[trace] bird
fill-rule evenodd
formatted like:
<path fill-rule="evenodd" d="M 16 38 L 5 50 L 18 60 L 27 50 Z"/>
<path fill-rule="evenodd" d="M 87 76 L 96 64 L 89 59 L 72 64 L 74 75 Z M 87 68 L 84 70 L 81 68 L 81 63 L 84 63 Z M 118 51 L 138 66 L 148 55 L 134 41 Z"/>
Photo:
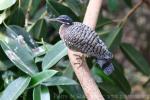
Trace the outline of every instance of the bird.
<path fill-rule="evenodd" d="M 103 71 L 106 75 L 110 75 L 114 71 L 114 67 L 112 63 L 111 62 L 113 58 L 113 56 L 111 52 L 110 52 L 105 44 L 100 38 L 95 31 L 88 26 L 80 22 L 74 22 L 71 17 L 70 17 L 67 15 L 61 15 L 55 18 L 51 18 L 51 21 L 55 21 L 61 23 L 61 25 L 59 29 L 59 33 L 60 37 L 64 42 L 66 46 L 70 49 L 74 51 L 80 52 L 88 56 L 89 57 L 94 57 L 92 58 L 96 59 L 97 64 L 101 67 Z"/>

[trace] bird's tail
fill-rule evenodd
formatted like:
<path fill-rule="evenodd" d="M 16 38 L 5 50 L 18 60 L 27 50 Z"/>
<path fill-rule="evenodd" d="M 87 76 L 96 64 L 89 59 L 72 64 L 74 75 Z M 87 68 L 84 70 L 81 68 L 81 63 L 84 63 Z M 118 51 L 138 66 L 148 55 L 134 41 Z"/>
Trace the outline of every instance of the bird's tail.
<path fill-rule="evenodd" d="M 97 59 L 96 62 L 97 60 L 97 64 L 99 64 L 99 65 L 102 69 L 106 75 L 110 75 L 114 70 L 114 67 L 112 63 L 111 64 L 111 60 L 104 60 L 106 59 L 102 60 Z"/>

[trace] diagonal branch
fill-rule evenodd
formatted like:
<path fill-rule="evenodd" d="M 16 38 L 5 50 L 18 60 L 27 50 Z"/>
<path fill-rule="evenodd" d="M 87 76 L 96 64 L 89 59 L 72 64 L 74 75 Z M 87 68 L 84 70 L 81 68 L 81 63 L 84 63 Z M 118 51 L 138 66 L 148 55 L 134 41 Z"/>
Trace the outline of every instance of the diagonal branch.
<path fill-rule="evenodd" d="M 79 67 L 80 66 L 74 63 L 79 62 L 77 61 L 77 57 L 75 55 L 83 56 L 84 55 L 78 52 L 75 52 L 69 49 L 68 50 L 68 55 L 74 71 L 81 85 L 86 96 L 88 100 L 104 100 L 104 99 L 92 76 L 88 67 L 86 63 L 85 58 L 79 61 L 84 63 Z M 93 29 L 95 29 L 96 23 L 97 23 L 97 19 L 99 14 L 102 3 L 102 0 L 90 0 L 88 5 L 87 9 L 83 23 L 87 25 Z"/>

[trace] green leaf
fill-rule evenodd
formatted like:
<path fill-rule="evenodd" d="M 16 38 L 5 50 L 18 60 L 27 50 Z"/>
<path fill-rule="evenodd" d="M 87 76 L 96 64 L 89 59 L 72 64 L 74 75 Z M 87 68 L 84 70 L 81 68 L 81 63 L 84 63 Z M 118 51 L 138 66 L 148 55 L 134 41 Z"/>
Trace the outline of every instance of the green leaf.
<path fill-rule="evenodd" d="M 131 8 L 133 5 L 132 4 L 132 0 L 124 0 L 124 1 L 127 5 L 127 6 Z"/>
<path fill-rule="evenodd" d="M 17 25 L 23 27 L 24 27 L 25 21 L 25 15 L 22 9 L 23 8 L 18 7 L 18 9 L 17 7 L 13 13 L 12 11 L 12 13 L 7 19 L 6 23 L 10 25 Z M 16 20 L 16 18 L 17 18 L 17 19 Z"/>
<path fill-rule="evenodd" d="M 8 57 L 19 69 L 28 74 L 32 76 L 34 74 L 38 72 L 37 66 L 35 65 L 32 55 L 30 55 L 28 51 L 24 48 L 20 46 L 17 42 L 10 39 L 8 42 L 9 43 L 3 42 L 5 41 L 1 42 L 0 41 L 3 50 L 4 50 L 5 53 Z"/>
<path fill-rule="evenodd" d="M 40 86 L 36 86 L 33 91 L 33 100 L 41 100 L 41 95 L 40 97 L 41 91 L 41 86 L 39 85 Z"/>
<path fill-rule="evenodd" d="M 30 85 L 30 87 L 33 87 L 40 84 L 48 79 L 56 74 L 58 72 L 55 70 L 45 70 L 45 71 L 38 73 L 33 76 L 32 77 Z"/>
<path fill-rule="evenodd" d="M 80 85 L 62 85 L 64 86 L 60 86 L 63 90 L 69 94 L 73 99 L 74 100 L 85 100 L 85 98 L 82 88 L 81 89 Z"/>
<path fill-rule="evenodd" d="M 42 86 L 40 85 L 36 87 L 35 87 L 33 91 L 33 100 L 50 100 L 50 96 L 48 88 L 46 86 Z"/>
<path fill-rule="evenodd" d="M 115 67 L 116 67 L 119 72 L 124 74 L 124 67 L 121 65 L 123 64 L 121 64 L 115 59 L 113 59 L 112 62 Z"/>
<path fill-rule="evenodd" d="M 46 43 L 42 43 L 43 45 L 38 47 L 38 48 L 40 52 L 37 52 L 35 55 L 35 57 L 40 57 L 47 53 L 48 51 L 52 49 L 53 45 Z"/>
<path fill-rule="evenodd" d="M 101 80 L 102 81 L 98 82 L 98 85 L 100 88 L 101 89 L 107 93 L 107 94 L 112 95 L 124 95 L 124 93 L 122 91 L 115 82 L 115 81 L 111 79 L 113 78 L 111 78 L 106 75 L 105 75 L 103 71 L 96 67 L 92 67 L 92 71 L 91 69 L 92 73 L 92 75 L 95 76 L 96 74 L 96 76 L 101 78 Z M 120 98 L 125 98 L 123 96 Z"/>
<path fill-rule="evenodd" d="M 67 15 L 71 17 L 74 21 L 78 21 L 79 19 L 78 18 L 70 8 L 68 8 L 68 7 L 56 2 L 57 1 L 50 0 L 46 0 L 47 2 L 47 8 L 48 12 L 55 16 L 63 15 Z"/>
<path fill-rule="evenodd" d="M 75 85 L 79 84 L 75 81 L 69 78 L 62 76 L 56 76 L 54 77 L 53 77 L 44 82 L 43 85 L 48 86 L 62 85 Z"/>
<path fill-rule="evenodd" d="M 31 17 L 32 16 L 36 13 L 39 8 L 40 5 L 42 1 L 40 0 L 33 0 L 32 2 L 32 6 L 30 12 Z M 31 0 L 29 0 L 29 1 L 30 1 Z"/>
<path fill-rule="evenodd" d="M 112 23 L 112 20 L 108 18 L 101 16 L 98 18 L 98 21 L 96 26 L 96 30 L 98 30 L 102 28 L 102 26 L 103 26 L 107 24 Z M 108 30 L 107 29 L 107 31 L 108 31 Z"/>
<path fill-rule="evenodd" d="M 45 86 L 41 86 L 41 97 L 42 99 L 40 100 L 50 100 L 50 94 L 48 89 L 49 88 Z"/>
<path fill-rule="evenodd" d="M 5 71 L 9 68 L 13 66 L 14 66 L 14 64 L 10 62 L 12 61 L 8 60 L 5 60 L 1 61 L 0 59 L 0 71 Z"/>
<path fill-rule="evenodd" d="M 116 0 L 107 0 L 108 2 L 108 6 L 109 10 L 113 12 L 118 10 L 119 6 L 118 2 L 120 1 Z"/>
<path fill-rule="evenodd" d="M 35 39 L 40 40 L 41 38 L 45 38 L 47 33 L 47 28 L 46 21 L 44 19 L 40 19 L 35 23 L 33 25 L 29 31 Z"/>
<path fill-rule="evenodd" d="M 7 31 L 6 29 L 8 36 L 9 36 L 14 39 L 18 38 L 18 36 L 22 36 L 24 41 L 25 41 L 25 44 L 26 42 L 28 46 L 33 49 L 37 48 L 38 46 L 34 40 L 33 39 L 31 35 L 29 34 L 31 33 L 25 32 L 27 31 L 22 28 L 22 27 L 14 25 L 11 25 L 7 26 Z"/>
<path fill-rule="evenodd" d="M 55 44 L 53 48 L 47 53 L 43 59 L 42 66 L 43 70 L 45 70 L 52 67 L 54 65 L 63 57 L 67 55 L 67 48 L 64 44 L 63 41 L 59 41 L 59 42 Z"/>
<path fill-rule="evenodd" d="M 15 4 L 16 0 L 1 0 L 0 5 L 0 10 L 3 10 L 8 8 Z"/>
<path fill-rule="evenodd" d="M 150 65 L 148 63 L 139 51 L 138 51 L 131 45 L 127 43 L 122 43 L 121 45 L 121 49 L 124 54 L 128 59 L 130 61 L 131 61 L 132 64 L 140 71 L 144 74 L 148 76 L 150 75 Z"/>
<path fill-rule="evenodd" d="M 29 84 L 31 78 L 29 77 L 20 77 L 18 78 L 9 84 L 8 86 L 4 91 L 0 99 L 1 100 L 15 100 L 22 94 Z"/>
<path fill-rule="evenodd" d="M 0 13 L 0 24 L 2 24 L 2 22 L 6 19 L 8 15 L 8 11 L 4 11 L 1 15 Z"/>
<path fill-rule="evenodd" d="M 65 2 L 68 6 L 68 7 L 72 9 L 72 11 L 74 11 L 75 12 L 77 16 L 81 16 L 83 12 L 82 11 L 82 7 L 79 1 L 77 0 L 66 0 Z"/>
<path fill-rule="evenodd" d="M 129 94 L 131 93 L 131 89 L 130 85 L 128 81 L 125 77 L 124 74 L 121 70 L 122 66 L 117 63 L 117 62 L 113 60 L 113 64 L 115 69 L 113 73 L 112 72 L 111 77 L 120 88 L 124 93 L 128 95 Z"/>
<path fill-rule="evenodd" d="M 116 27 L 112 32 L 111 31 L 106 39 L 105 37 L 105 42 L 109 49 L 111 50 L 116 49 L 119 45 L 120 44 L 123 32 L 122 31 L 122 27 Z"/>
<path fill-rule="evenodd" d="M 46 10 L 46 5 L 43 6 L 39 9 L 38 10 L 33 17 L 32 20 L 35 21 L 38 19 L 43 18 L 45 17 L 45 13 L 47 13 Z"/>

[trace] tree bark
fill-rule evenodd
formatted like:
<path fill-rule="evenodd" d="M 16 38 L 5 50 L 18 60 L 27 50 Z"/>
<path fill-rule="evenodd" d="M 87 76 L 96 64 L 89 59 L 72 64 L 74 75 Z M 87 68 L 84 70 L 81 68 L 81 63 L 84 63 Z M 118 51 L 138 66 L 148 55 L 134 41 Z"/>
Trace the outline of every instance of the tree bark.
<path fill-rule="evenodd" d="M 79 52 L 75 52 L 69 49 L 68 50 L 68 54 L 70 61 L 72 65 L 72 67 L 81 85 L 85 95 L 88 100 L 104 100 L 104 99 L 95 81 L 92 76 L 85 60 L 85 58 L 84 58 L 80 60 L 78 59 L 77 61 L 77 56 L 74 55 L 84 56 L 83 55 L 83 54 Z M 96 23 L 97 23 L 97 19 L 99 14 L 102 3 L 102 0 L 90 0 L 87 8 L 83 23 L 87 25 L 93 29 L 95 29 Z M 74 64 L 78 62 L 82 62 L 82 65 L 79 66 L 79 64 Z"/>

